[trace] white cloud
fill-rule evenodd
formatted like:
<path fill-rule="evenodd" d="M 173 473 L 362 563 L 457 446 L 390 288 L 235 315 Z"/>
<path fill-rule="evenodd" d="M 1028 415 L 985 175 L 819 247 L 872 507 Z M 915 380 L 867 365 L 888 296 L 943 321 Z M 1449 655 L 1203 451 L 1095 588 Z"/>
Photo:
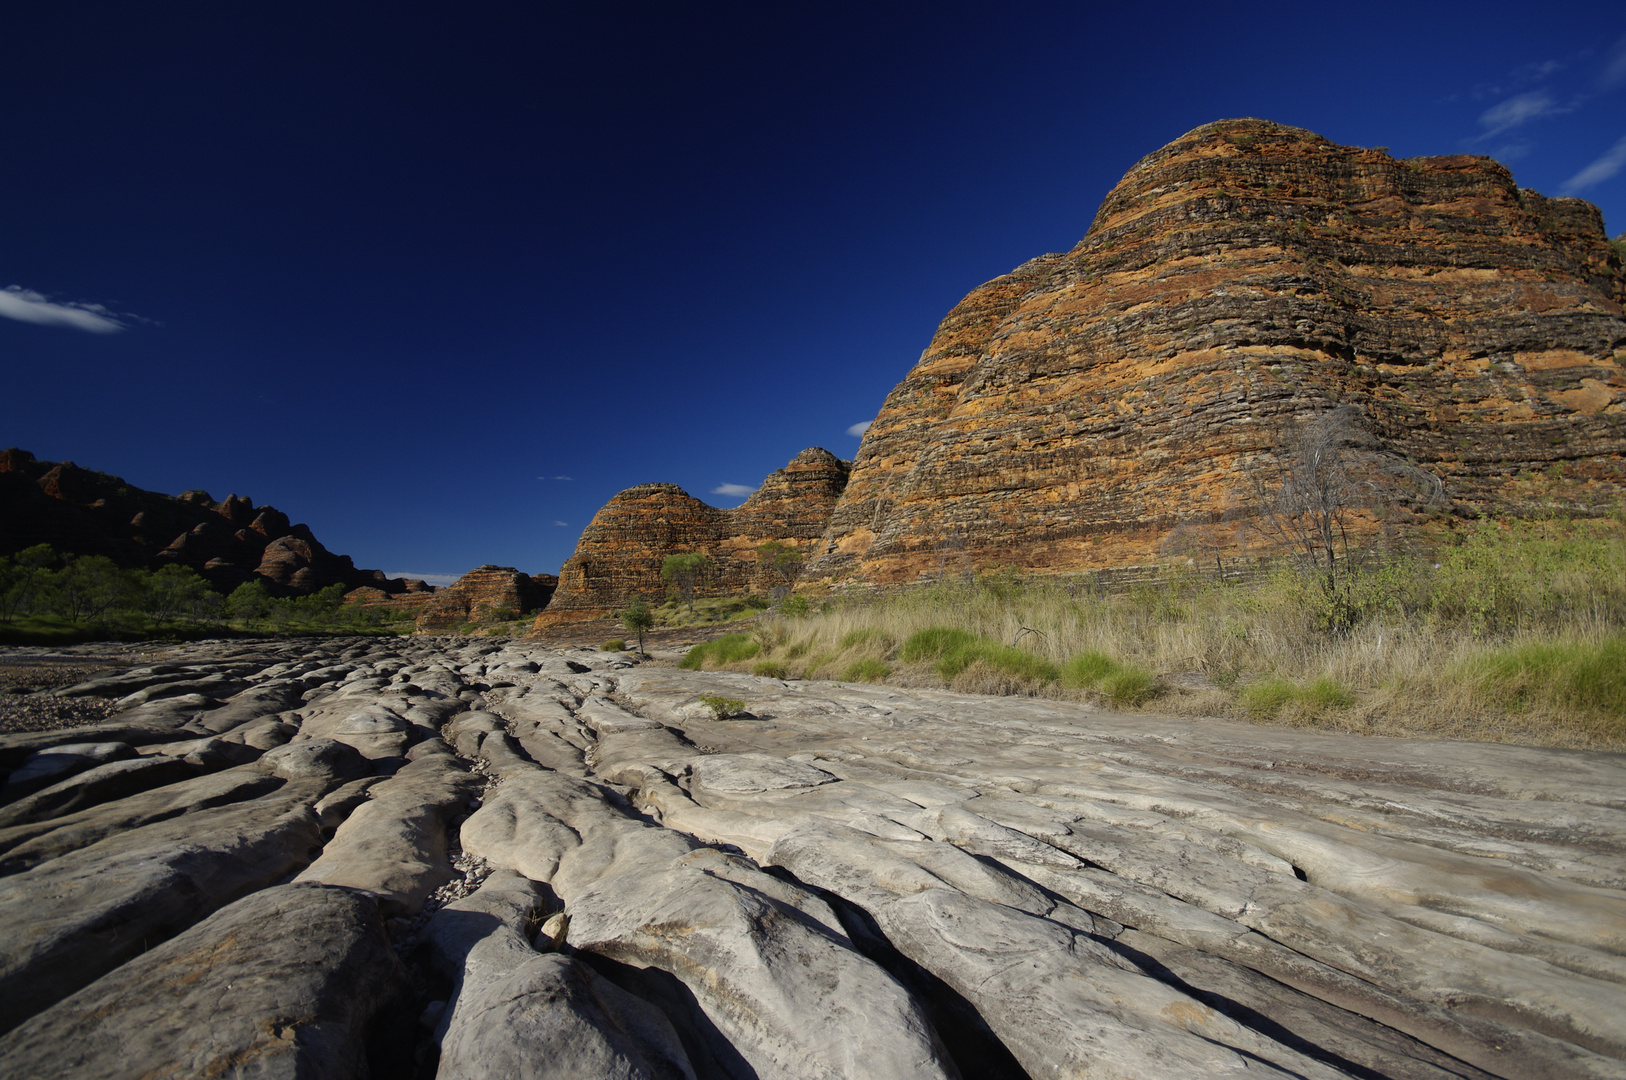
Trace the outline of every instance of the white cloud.
<path fill-rule="evenodd" d="M 1483 112 L 1478 120 L 1489 129 L 1481 137 L 1486 138 L 1518 126 L 1537 118 L 1568 111 L 1559 107 L 1551 94 L 1541 90 L 1536 90 L 1513 96 Z"/>
<path fill-rule="evenodd" d="M 426 573 L 402 571 L 386 571 L 386 577 L 395 578 L 422 580 L 431 585 L 441 587 L 453 584 L 462 575 L 441 573 Z"/>
<path fill-rule="evenodd" d="M 573 480 L 573 477 L 567 476 L 538 476 L 537 479 L 542 480 L 567 481 Z"/>
<path fill-rule="evenodd" d="M 753 494 L 756 488 L 743 485 L 728 483 L 724 483 L 711 490 L 711 494 L 718 495 L 743 498 Z"/>
<path fill-rule="evenodd" d="M 1560 189 L 1566 194 L 1593 186 L 1611 178 L 1626 168 L 1626 137 L 1622 137 L 1607 151 L 1565 182 Z"/>
<path fill-rule="evenodd" d="M 42 325 L 70 327 L 94 333 L 114 333 L 125 329 L 125 324 L 103 305 L 74 302 L 60 303 L 51 301 L 38 292 L 13 285 L 0 290 L 0 317 Z"/>
<path fill-rule="evenodd" d="M 568 527 L 568 522 L 557 520 L 552 522 L 552 526 L 559 527 Z"/>
<path fill-rule="evenodd" d="M 1604 69 L 1599 78 L 1599 85 L 1606 89 L 1626 83 L 1626 36 L 1623 36 L 1614 43 L 1606 60 Z"/>
<path fill-rule="evenodd" d="M 862 437 L 874 421 L 866 421 L 852 425 L 846 429 L 846 434 L 853 437 Z"/>

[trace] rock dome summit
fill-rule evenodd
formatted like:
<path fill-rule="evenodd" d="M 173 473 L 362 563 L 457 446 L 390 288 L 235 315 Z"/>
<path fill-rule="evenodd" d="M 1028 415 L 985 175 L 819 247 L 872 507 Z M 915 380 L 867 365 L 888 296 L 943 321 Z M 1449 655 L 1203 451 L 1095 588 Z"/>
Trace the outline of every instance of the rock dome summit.
<path fill-rule="evenodd" d="M 1384 150 L 1341 146 L 1306 130 L 1252 118 L 1203 125 L 1138 161 L 1104 200 L 1084 238 L 1067 253 L 1042 255 L 974 290 L 945 317 L 921 358 L 888 396 L 866 433 L 804 572 L 803 582 L 906 583 L 940 570 L 947 557 L 975 569 L 1009 564 L 1056 573 L 1156 562 L 1170 534 L 1184 526 L 1250 515 L 1246 468 L 1276 451 L 1289 424 L 1337 408 L 1354 409 L 1369 453 L 1406 461 L 1437 479 L 1446 503 L 1462 512 L 1591 511 L 1618 498 L 1626 481 L 1626 273 L 1595 206 L 1518 188 L 1506 167 L 1479 155 L 1395 159 Z M 606 533 L 630 511 L 677 495 L 638 487 L 618 495 L 589 529 L 570 564 L 591 567 L 600 609 L 634 592 L 630 559 L 649 560 L 632 545 L 606 543 Z M 677 551 L 701 544 L 673 522 L 668 546 Z"/>

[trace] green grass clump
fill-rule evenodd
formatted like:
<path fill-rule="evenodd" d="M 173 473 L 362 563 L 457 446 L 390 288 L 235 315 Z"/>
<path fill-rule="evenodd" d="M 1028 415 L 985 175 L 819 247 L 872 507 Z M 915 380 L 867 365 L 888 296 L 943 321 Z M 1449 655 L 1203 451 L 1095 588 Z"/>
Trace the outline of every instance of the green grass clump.
<path fill-rule="evenodd" d="M 1041 683 L 1054 681 L 1058 675 L 1057 666 L 1040 656 L 960 629 L 942 627 L 930 627 L 913 633 L 904 643 L 899 656 L 906 662 L 935 660 L 934 669 L 948 682 L 979 662 L 996 672 L 1024 680 Z"/>
<path fill-rule="evenodd" d="M 1102 652 L 1091 650 L 1074 656 L 1060 669 L 1061 684 L 1069 688 L 1098 690 L 1110 703 L 1119 706 L 1139 705 L 1154 696 L 1156 688 L 1154 676 L 1143 668 L 1121 664 Z"/>
<path fill-rule="evenodd" d="M 1615 634 L 1597 642 L 1568 641 L 1528 643 L 1499 650 L 1483 662 L 1480 676 L 1496 698 L 1515 708 L 1559 706 L 1626 720 L 1626 634 Z"/>
<path fill-rule="evenodd" d="M 769 660 L 764 660 L 755 664 L 752 669 L 752 675 L 783 680 L 789 677 L 787 668 L 783 664 Z"/>
<path fill-rule="evenodd" d="M 1335 678 L 1324 676 L 1302 685 L 1278 676 L 1271 676 L 1238 688 L 1237 701 L 1250 716 L 1259 719 L 1273 718 L 1291 704 L 1299 707 L 1300 712 L 1316 715 L 1353 706 L 1356 702 L 1355 695 Z"/>
<path fill-rule="evenodd" d="M 878 683 L 883 682 L 891 672 L 890 667 L 882 661 L 874 658 L 867 658 L 855 662 L 848 666 L 842 676 L 842 681 Z"/>
<path fill-rule="evenodd" d="M 620 652 L 625 651 L 627 647 L 624 639 L 612 639 L 601 644 L 600 651 L 611 652 Z"/>
<path fill-rule="evenodd" d="M 716 720 L 724 720 L 742 713 L 745 708 L 745 704 L 742 700 L 728 698 L 717 695 L 702 695 L 699 700 L 702 704 L 711 709 Z"/>
<path fill-rule="evenodd" d="M 977 635 L 964 630 L 944 627 L 928 627 L 912 634 L 905 640 L 899 655 L 904 662 L 909 663 L 941 658 L 949 651 L 974 644 L 978 639 Z"/>
<path fill-rule="evenodd" d="M 760 650 L 761 646 L 747 633 L 732 633 L 708 642 L 704 642 L 691 648 L 679 665 L 682 669 L 703 670 L 709 664 L 716 667 L 753 658 Z"/>

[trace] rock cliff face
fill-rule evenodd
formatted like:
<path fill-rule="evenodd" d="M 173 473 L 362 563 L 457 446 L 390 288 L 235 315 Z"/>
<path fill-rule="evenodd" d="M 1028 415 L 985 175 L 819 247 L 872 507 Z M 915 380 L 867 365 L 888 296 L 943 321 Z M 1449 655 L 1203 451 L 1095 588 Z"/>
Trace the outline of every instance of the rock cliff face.
<path fill-rule="evenodd" d="M 785 468 L 772 473 L 745 503 L 731 511 L 711 507 L 669 483 L 644 484 L 621 492 L 596 514 L 560 572 L 558 591 L 536 622 L 536 629 L 603 617 L 632 598 L 658 599 L 667 591 L 659 572 L 666 556 L 677 553 L 706 552 L 715 566 L 704 588 L 723 593 L 770 587 L 757 555 L 758 546 L 774 540 L 807 553 L 813 551 L 847 482 L 850 465 L 820 447 L 803 450 Z"/>
<path fill-rule="evenodd" d="M 506 610 L 518 615 L 545 607 L 554 593 L 560 579 L 548 574 L 528 575 L 513 568 L 486 564 L 465 574 L 450 586 L 437 592 L 421 606 L 416 621 L 415 633 L 442 633 L 459 625 L 491 618 L 497 612 Z"/>
<path fill-rule="evenodd" d="M 133 487 L 119 477 L 78 467 L 72 462 L 39 461 L 28 451 L 13 448 L 0 453 L 0 555 L 45 542 L 64 554 L 108 556 L 121 566 L 154 570 L 173 562 L 192 567 L 223 592 L 259 577 L 275 595 L 301 595 L 338 583 L 350 590 L 367 586 L 390 594 L 429 589 L 421 582 L 387 578 L 381 571 L 356 568 L 350 557 L 327 552 L 305 524 L 291 524 L 287 515 L 271 506 L 255 507 L 251 499 L 233 494 L 220 503 L 198 489 L 174 497 Z"/>
<path fill-rule="evenodd" d="M 1108 196 L 1084 239 L 1068 253 L 1045 255 L 973 291 L 944 320 L 924 356 L 889 396 L 862 443 L 848 484 L 805 579 L 907 582 L 951 564 L 1069 570 L 1146 562 L 1180 525 L 1249 511 L 1242 468 L 1279 448 L 1286 425 L 1339 405 L 1356 409 L 1373 451 L 1409 459 L 1438 477 L 1460 508 L 1508 511 L 1542 504 L 1594 509 L 1619 498 L 1626 480 L 1626 275 L 1594 206 L 1517 189 L 1507 169 L 1486 157 L 1460 156 L 1395 160 L 1385 152 L 1337 145 L 1306 131 L 1255 119 L 1206 124 L 1140 161 Z"/>

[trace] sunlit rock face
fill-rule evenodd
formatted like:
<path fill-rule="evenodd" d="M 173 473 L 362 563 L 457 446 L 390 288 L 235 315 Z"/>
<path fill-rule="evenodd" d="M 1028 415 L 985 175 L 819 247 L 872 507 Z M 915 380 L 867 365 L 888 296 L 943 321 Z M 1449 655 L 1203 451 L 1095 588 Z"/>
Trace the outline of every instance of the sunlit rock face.
<path fill-rule="evenodd" d="M 512 612 L 509 618 L 545 607 L 559 581 L 556 576 L 547 574 L 528 575 L 514 568 L 486 564 L 466 573 L 450 586 L 433 594 L 419 606 L 414 628 L 416 633 L 444 633 L 463 624 L 490 619 L 503 612 Z"/>
<path fill-rule="evenodd" d="M 669 554 L 704 552 L 713 562 L 702 591 L 740 592 L 768 584 L 756 549 L 772 540 L 811 554 L 846 484 L 850 464 L 821 448 L 809 448 L 768 477 L 744 504 L 730 511 L 713 507 L 668 483 L 643 484 L 620 492 L 596 514 L 579 541 L 573 556 L 561 568 L 558 590 L 535 624 L 540 629 L 604 617 L 633 598 L 659 599 L 668 588 L 659 571 Z"/>
<path fill-rule="evenodd" d="M 953 564 L 1063 571 L 1146 562 L 1181 523 L 1247 512 L 1243 466 L 1279 445 L 1285 425 L 1337 405 L 1357 408 L 1374 450 L 1414 462 L 1443 481 L 1446 495 L 1463 509 L 1516 510 L 1545 504 L 1594 509 L 1620 496 L 1626 447 L 1626 276 L 1595 206 L 1518 189 L 1507 169 L 1486 157 L 1464 155 L 1396 160 L 1384 150 L 1340 146 L 1305 130 L 1249 119 L 1206 124 L 1138 162 L 1106 198 L 1085 238 L 1068 253 L 1042 256 L 976 289 L 948 314 L 921 359 L 889 396 L 868 432 L 807 580 L 910 581 Z"/>

